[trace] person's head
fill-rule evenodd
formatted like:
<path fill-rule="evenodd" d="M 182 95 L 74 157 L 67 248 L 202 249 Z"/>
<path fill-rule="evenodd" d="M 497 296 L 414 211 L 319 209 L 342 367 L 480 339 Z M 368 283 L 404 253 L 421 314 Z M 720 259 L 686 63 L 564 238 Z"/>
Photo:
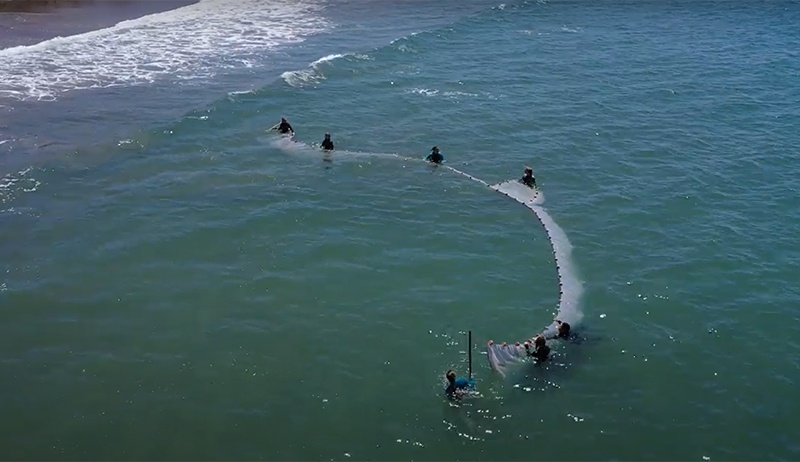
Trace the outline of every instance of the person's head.
<path fill-rule="evenodd" d="M 532 168 L 530 167 L 525 167 L 524 172 L 525 175 L 528 176 L 532 176 L 533 172 Z"/>
<path fill-rule="evenodd" d="M 434 153 L 438 153 L 439 152 L 439 148 L 437 146 L 433 146 L 435 147 L 432 147 L 431 151 Z"/>
<path fill-rule="evenodd" d="M 455 372 L 452 370 L 448 370 L 445 375 L 448 382 L 453 383 L 455 382 L 456 376 Z"/>
<path fill-rule="evenodd" d="M 282 117 L 281 116 L 281 121 L 282 123 L 287 122 L 286 118 Z"/>
<path fill-rule="evenodd" d="M 329 133 L 325 133 L 324 138 L 327 140 L 329 140 L 331 136 Z"/>
<path fill-rule="evenodd" d="M 571 326 L 568 323 L 560 321 L 556 321 L 558 324 L 558 333 L 559 337 L 565 337 L 569 336 Z"/>
<path fill-rule="evenodd" d="M 534 343 L 537 348 L 540 347 L 545 346 L 546 342 L 545 338 L 544 336 L 540 334 L 534 339 Z"/>

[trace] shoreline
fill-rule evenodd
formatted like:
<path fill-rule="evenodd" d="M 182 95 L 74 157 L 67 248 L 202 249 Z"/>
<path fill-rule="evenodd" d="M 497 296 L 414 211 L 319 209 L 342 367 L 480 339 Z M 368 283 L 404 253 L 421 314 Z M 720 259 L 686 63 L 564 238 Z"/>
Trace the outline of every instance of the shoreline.
<path fill-rule="evenodd" d="M 201 0 L 13 0 L 0 0 L 0 30 L 7 30 L 0 39 L 0 49 L 21 46 L 28 46 L 60 36 L 64 37 L 88 32 L 113 26 L 120 22 L 148 15 L 164 12 L 197 3 Z"/>
<path fill-rule="evenodd" d="M 74 6 L 81 3 L 85 3 L 85 0 L 0 0 L 0 13 L 30 13 L 37 12 L 44 9 L 57 7 Z"/>
<path fill-rule="evenodd" d="M 102 3 L 109 4 L 151 3 L 152 4 L 161 3 L 162 5 L 173 4 L 190 4 L 195 3 L 200 0 L 170 0 L 157 2 L 142 0 L 0 0 L 0 13 L 36 13 L 61 8 L 65 8 L 88 7 Z M 159 10 L 166 11 L 176 7 L 167 7 L 169 8 Z"/>

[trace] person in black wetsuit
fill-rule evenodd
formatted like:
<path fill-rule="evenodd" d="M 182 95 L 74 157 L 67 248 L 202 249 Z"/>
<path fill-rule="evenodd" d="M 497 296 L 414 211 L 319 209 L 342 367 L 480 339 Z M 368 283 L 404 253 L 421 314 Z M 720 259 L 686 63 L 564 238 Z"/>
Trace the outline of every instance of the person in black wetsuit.
<path fill-rule="evenodd" d="M 543 335 L 538 335 L 534 340 L 532 349 L 530 342 L 525 342 L 525 349 L 528 356 L 532 356 L 536 362 L 542 362 L 547 360 L 549 356 L 550 351 L 550 347 L 546 345 L 546 341 Z"/>
<path fill-rule="evenodd" d="M 334 150 L 334 144 L 331 139 L 331 135 L 328 133 L 326 133 L 324 139 L 321 143 L 321 149 L 329 151 Z"/>
<path fill-rule="evenodd" d="M 441 164 L 444 159 L 437 146 L 434 146 L 431 151 L 431 153 L 427 156 L 425 160 L 429 162 L 437 164 Z"/>
<path fill-rule="evenodd" d="M 293 128 L 286 119 L 282 117 L 280 122 L 271 128 L 271 130 L 278 130 L 281 134 L 285 134 L 289 133 L 294 136 L 294 132 Z"/>
<path fill-rule="evenodd" d="M 536 183 L 535 178 L 533 175 L 533 171 L 531 167 L 526 167 L 524 171 L 524 175 L 519 181 L 531 188 L 536 187 Z"/>
<path fill-rule="evenodd" d="M 562 321 L 558 319 L 554 319 L 556 326 L 555 332 L 548 329 L 546 336 L 547 340 L 562 340 L 574 344 L 580 344 L 590 339 L 578 331 L 572 330 L 572 326 L 567 322 Z"/>
<path fill-rule="evenodd" d="M 563 322 L 557 319 L 554 321 L 558 324 L 557 333 L 557 338 L 568 339 L 570 335 L 570 331 L 571 327 L 569 323 Z"/>

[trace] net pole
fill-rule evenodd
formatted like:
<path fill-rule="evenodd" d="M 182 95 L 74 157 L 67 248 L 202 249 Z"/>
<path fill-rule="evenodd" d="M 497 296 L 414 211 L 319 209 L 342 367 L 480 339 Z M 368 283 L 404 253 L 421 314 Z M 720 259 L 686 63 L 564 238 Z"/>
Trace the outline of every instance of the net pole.
<path fill-rule="evenodd" d="M 471 331 L 472 330 L 468 331 L 468 353 L 469 375 L 470 380 L 472 377 L 472 335 Z"/>

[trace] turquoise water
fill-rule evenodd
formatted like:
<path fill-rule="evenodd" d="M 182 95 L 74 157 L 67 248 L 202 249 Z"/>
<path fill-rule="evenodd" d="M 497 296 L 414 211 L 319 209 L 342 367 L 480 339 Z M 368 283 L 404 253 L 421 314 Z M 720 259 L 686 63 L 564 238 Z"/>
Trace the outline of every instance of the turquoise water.
<path fill-rule="evenodd" d="M 307 4 L 295 10 L 227 8 L 206 2 L 91 38 L 104 46 L 83 47 L 79 38 L 50 44 L 53 56 L 35 47 L 0 51 L 1 156 L 0 333 L 0 442 L 6 459 L 531 460 L 794 460 L 800 457 L 796 387 L 800 380 L 796 234 L 800 228 L 796 191 L 800 80 L 800 7 L 795 2 L 574 2 L 565 0 L 447 7 L 418 2 L 392 5 L 370 2 Z M 582 281 L 580 343 L 551 342 L 555 358 L 545 367 L 522 365 L 504 379 L 490 369 L 482 352 L 486 340 L 514 342 L 536 334 L 552 321 L 559 299 L 559 282 L 548 237 L 529 209 L 454 172 L 385 154 L 421 158 L 437 144 L 451 166 L 492 184 L 521 176 L 523 165 L 533 165 L 549 213 L 574 246 L 568 270 Z M 442 397 L 442 373 L 452 367 L 466 371 L 466 331 L 473 335 L 473 366 L 481 396 L 454 407 Z M 165 28 L 188 27 L 200 8 L 206 21 L 192 45 L 172 50 Z M 164 54 L 122 57 L 127 37 L 139 37 Z M 297 130 L 296 145 L 264 131 L 285 115 Z M 326 157 L 310 146 L 331 132 L 338 151 Z M 57 60 L 67 52 L 83 55 L 68 73 Z"/>

